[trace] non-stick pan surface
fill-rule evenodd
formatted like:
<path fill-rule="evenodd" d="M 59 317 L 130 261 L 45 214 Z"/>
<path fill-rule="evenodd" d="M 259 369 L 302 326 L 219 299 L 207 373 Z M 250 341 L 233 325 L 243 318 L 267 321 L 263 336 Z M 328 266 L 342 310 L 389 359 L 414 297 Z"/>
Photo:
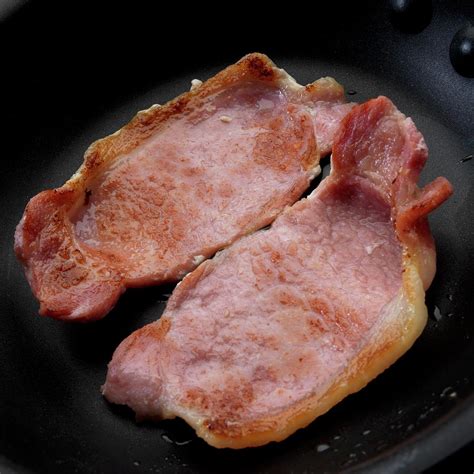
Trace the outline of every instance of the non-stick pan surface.
<path fill-rule="evenodd" d="M 434 2 L 431 23 L 420 32 L 401 31 L 392 24 L 385 2 L 337 2 L 323 10 L 319 5 L 269 5 L 265 15 L 257 15 L 252 6 L 223 4 L 218 17 L 209 16 L 200 4 L 175 6 L 174 12 L 154 11 L 133 1 L 100 9 L 82 2 L 28 3 L 0 24 L 2 55 L 1 111 L 2 115 L 1 203 L 0 398 L 0 471 L 64 473 L 180 472 L 338 472 L 345 468 L 371 472 L 416 472 L 431 465 L 474 438 L 474 290 L 472 282 L 474 246 L 474 160 L 463 159 L 474 153 L 474 80 L 459 76 L 449 64 L 449 44 L 456 31 L 474 17 L 472 2 Z M 243 451 L 215 450 L 196 438 L 184 423 L 177 421 L 137 425 L 129 411 L 108 405 L 99 394 L 109 360 L 118 343 L 136 329 L 160 316 L 172 286 L 128 291 L 106 320 L 87 325 L 66 324 L 37 316 L 38 307 L 12 251 L 14 229 L 29 198 L 44 189 L 59 186 L 76 170 L 89 143 L 118 129 L 138 111 L 154 103 L 162 103 L 187 89 L 192 78 L 206 78 L 247 52 L 263 51 L 303 84 L 329 74 L 344 84 L 352 100 L 361 101 L 382 94 L 391 98 L 403 112 L 412 117 L 430 145 L 430 158 L 423 174 L 423 183 L 443 174 L 454 184 L 455 195 L 430 218 L 438 250 L 438 273 L 426 299 L 431 317 L 422 336 L 405 356 L 361 392 L 350 397 L 308 427 L 281 443 Z"/>

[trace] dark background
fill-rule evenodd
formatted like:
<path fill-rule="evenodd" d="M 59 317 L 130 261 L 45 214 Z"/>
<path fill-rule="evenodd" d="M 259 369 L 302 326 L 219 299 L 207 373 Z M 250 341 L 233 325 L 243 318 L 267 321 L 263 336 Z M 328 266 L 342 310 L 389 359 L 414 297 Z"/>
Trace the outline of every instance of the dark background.
<path fill-rule="evenodd" d="M 27 2 L 4 2 L 0 11 L 1 79 L 0 95 L 3 151 L 0 179 L 3 232 L 1 244 L 2 296 L 0 303 L 0 463 L 43 472 L 184 472 L 194 471 L 307 472 L 352 468 L 367 472 L 416 472 L 447 456 L 474 437 L 474 349 L 472 263 L 474 214 L 468 203 L 473 199 L 474 160 L 460 164 L 460 160 L 474 152 L 474 80 L 461 77 L 452 70 L 448 54 L 451 37 L 474 16 L 473 2 L 436 2 L 430 25 L 419 33 L 402 32 L 392 24 L 385 1 L 333 2 L 330 6 L 268 3 L 263 13 L 253 4 L 220 4 L 210 12 L 201 3 L 160 5 L 153 8 L 143 2 L 105 2 Z M 136 111 L 157 102 L 162 103 L 185 90 L 193 77 L 205 78 L 252 50 L 264 52 L 304 83 L 325 74 L 334 75 L 359 102 L 380 94 L 388 94 L 405 113 L 412 115 L 426 138 L 432 154 L 423 180 L 443 174 L 455 184 L 455 196 L 431 218 L 439 249 L 439 272 L 427 298 L 431 318 L 425 332 L 410 353 L 360 393 L 349 398 L 311 426 L 279 445 L 238 453 L 216 452 L 193 438 L 188 428 L 178 422 L 137 426 L 128 412 L 107 406 L 97 392 L 114 347 L 133 330 L 156 318 L 171 287 L 129 291 L 107 319 L 89 326 L 72 326 L 36 317 L 37 305 L 12 254 L 13 230 L 28 199 L 42 189 L 60 185 L 79 166 L 83 151 L 92 141 L 116 130 L 130 119 Z M 472 444 L 428 471 L 444 472 L 461 459 L 466 473 L 474 470 Z M 163 441 L 162 434 L 178 440 L 194 440 L 187 446 L 176 446 Z M 328 443 L 332 449 L 317 454 L 317 445 Z M 443 316 L 438 322 L 433 316 L 435 305 Z M 368 426 L 372 434 L 360 436 Z"/>

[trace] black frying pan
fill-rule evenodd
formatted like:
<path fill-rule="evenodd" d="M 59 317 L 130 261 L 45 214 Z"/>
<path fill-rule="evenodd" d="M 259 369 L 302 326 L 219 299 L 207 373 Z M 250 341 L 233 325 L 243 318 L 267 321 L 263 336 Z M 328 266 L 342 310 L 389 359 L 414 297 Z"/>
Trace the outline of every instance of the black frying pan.
<path fill-rule="evenodd" d="M 223 2 L 219 20 L 206 14 L 201 4 L 174 6 L 174 12 L 152 11 L 136 2 L 100 8 L 80 2 L 28 3 L 0 23 L 2 82 L 1 92 L 2 134 L 1 188 L 2 192 L 0 360 L 0 472 L 185 472 L 337 472 L 347 468 L 365 472 L 416 472 L 435 463 L 474 438 L 474 331 L 472 278 L 474 247 L 474 160 L 462 160 L 474 152 L 474 80 L 457 75 L 449 61 L 449 44 L 456 31 L 474 18 L 474 4 L 467 2 L 435 2 L 428 27 L 402 29 L 391 20 L 385 2 L 335 2 L 324 10 L 316 4 L 269 5 L 265 15 L 257 15 L 253 7 Z M 118 129 L 140 109 L 162 103 L 188 88 L 191 78 L 206 78 L 250 51 L 263 51 L 303 83 L 331 74 L 345 85 L 353 100 L 362 101 L 380 94 L 388 95 L 402 111 L 413 118 L 430 146 L 430 157 L 422 178 L 424 182 L 443 174 L 454 184 L 455 195 L 430 218 L 438 249 L 438 274 L 426 298 L 431 317 L 426 330 L 410 352 L 361 392 L 350 397 L 308 427 L 281 443 L 237 452 L 210 448 L 180 421 L 136 425 L 131 412 L 108 405 L 99 394 L 109 359 L 119 342 L 137 328 L 160 317 L 170 287 L 129 290 L 106 320 L 88 325 L 72 325 L 37 317 L 37 306 L 12 250 L 14 228 L 28 199 L 41 190 L 62 184 L 78 167 L 88 143 Z"/>

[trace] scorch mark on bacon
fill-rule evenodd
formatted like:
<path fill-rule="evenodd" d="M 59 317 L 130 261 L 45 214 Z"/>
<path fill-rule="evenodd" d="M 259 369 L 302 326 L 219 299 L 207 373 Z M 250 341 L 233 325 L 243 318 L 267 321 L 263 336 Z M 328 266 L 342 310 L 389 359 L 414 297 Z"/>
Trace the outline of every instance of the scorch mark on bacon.
<path fill-rule="evenodd" d="M 387 98 L 381 97 L 354 108 L 345 119 L 335 141 L 332 157 L 332 172 L 309 197 L 298 202 L 276 219 L 271 228 L 243 238 L 190 273 L 175 290 L 161 319 L 133 333 L 117 349 L 110 364 L 103 393 L 110 402 L 129 405 L 140 418 L 184 418 L 208 444 L 218 447 L 243 448 L 281 440 L 308 424 L 348 395 L 360 389 L 409 349 L 426 324 L 424 289 L 428 287 L 435 272 L 435 251 L 426 216 L 451 194 L 451 185 L 442 177 L 420 190 L 415 184 L 427 157 L 425 142 L 411 120 L 400 113 Z"/>
<path fill-rule="evenodd" d="M 242 236 L 267 225 L 287 206 L 297 200 L 318 172 L 319 155 L 329 152 L 337 125 L 352 106 L 345 103 L 342 87 L 330 78 L 323 78 L 303 88 L 262 54 L 250 54 L 207 81 L 162 107 L 156 106 L 138 114 L 130 123 L 116 133 L 93 144 L 86 153 L 84 163 L 75 175 L 60 188 L 42 192 L 29 202 L 15 235 L 15 249 L 35 295 L 40 300 L 40 314 L 68 320 L 90 320 L 103 317 L 113 306 L 126 288 L 179 280 L 202 261 Z"/>

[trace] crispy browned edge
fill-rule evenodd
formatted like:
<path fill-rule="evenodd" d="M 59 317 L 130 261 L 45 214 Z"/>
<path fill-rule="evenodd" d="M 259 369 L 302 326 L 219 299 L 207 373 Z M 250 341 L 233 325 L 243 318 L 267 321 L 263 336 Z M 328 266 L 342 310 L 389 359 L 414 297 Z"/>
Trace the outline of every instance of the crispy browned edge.
<path fill-rule="evenodd" d="M 273 82 L 277 85 L 280 79 L 289 79 L 290 77 L 276 66 L 266 55 L 259 53 L 252 53 L 245 56 L 235 64 L 231 65 L 211 78 L 195 89 L 186 92 L 162 106 L 155 106 L 140 112 L 127 124 L 116 132 L 91 144 L 84 156 L 84 162 L 79 169 L 65 185 L 65 187 L 75 187 L 85 184 L 97 174 L 101 167 L 115 158 L 132 150 L 145 140 L 154 134 L 167 120 L 184 112 L 191 101 L 197 99 L 203 99 L 234 83 L 246 78 L 262 81 Z M 344 97 L 343 88 L 337 82 L 330 78 L 325 78 L 305 87 L 309 94 L 314 94 L 318 91 L 339 97 Z"/>
<path fill-rule="evenodd" d="M 232 428 L 222 423 L 194 417 L 192 413 L 170 413 L 170 417 L 180 416 L 196 430 L 197 435 L 214 447 L 238 449 L 248 447 L 257 447 L 271 442 L 285 439 L 299 429 L 304 428 L 347 396 L 360 390 L 391 365 L 408 350 L 423 331 L 427 320 L 427 311 L 424 301 L 424 288 L 415 259 L 412 255 L 417 251 L 410 252 L 404 245 L 403 262 L 402 290 L 398 296 L 401 310 L 384 321 L 384 330 L 373 332 L 372 338 L 364 348 L 326 392 L 323 396 L 319 394 L 302 401 L 275 416 L 271 416 Z M 215 263 L 215 259 L 203 263 L 200 267 L 186 277 L 183 283 L 187 286 L 193 286 L 210 271 Z M 173 321 L 166 320 L 167 325 Z"/>

